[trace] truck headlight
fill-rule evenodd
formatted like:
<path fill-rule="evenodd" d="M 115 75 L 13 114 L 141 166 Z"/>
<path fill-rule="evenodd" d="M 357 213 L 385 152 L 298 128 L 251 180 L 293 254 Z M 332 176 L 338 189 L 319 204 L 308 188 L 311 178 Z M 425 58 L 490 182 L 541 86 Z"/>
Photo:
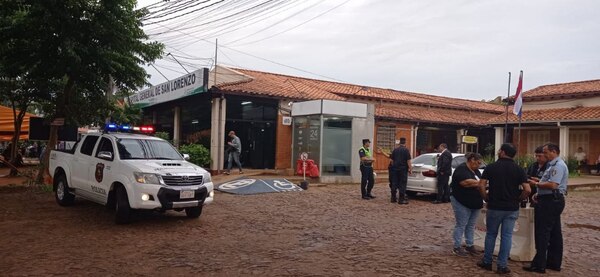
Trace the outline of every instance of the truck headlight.
<path fill-rule="evenodd" d="M 210 173 L 208 173 L 203 177 L 204 183 L 212 182 L 212 178 Z"/>
<path fill-rule="evenodd" d="M 134 176 L 135 180 L 139 183 L 148 184 L 152 184 L 163 185 L 165 184 L 160 175 L 151 173 L 134 172 Z"/>

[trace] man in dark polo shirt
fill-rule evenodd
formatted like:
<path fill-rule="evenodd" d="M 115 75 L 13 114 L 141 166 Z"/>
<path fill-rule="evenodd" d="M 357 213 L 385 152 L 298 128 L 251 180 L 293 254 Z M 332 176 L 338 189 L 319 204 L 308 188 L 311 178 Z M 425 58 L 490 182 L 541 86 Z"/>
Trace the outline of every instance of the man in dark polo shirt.
<path fill-rule="evenodd" d="M 399 193 L 398 198 L 398 204 L 408 204 L 408 199 L 406 193 L 407 184 L 408 176 L 412 171 L 411 157 L 410 152 L 405 146 L 406 142 L 406 138 L 400 138 L 400 146 L 394 149 L 391 155 L 392 164 L 390 172 L 393 176 L 392 177 L 392 200 L 396 198 L 396 191 L 400 192 Z"/>
<path fill-rule="evenodd" d="M 480 194 L 487 203 L 486 226 L 487 230 L 485 240 L 484 255 L 483 260 L 477 263 L 478 266 L 487 270 L 492 270 L 492 260 L 499 228 L 501 228 L 501 240 L 497 263 L 497 273 L 504 274 L 511 273 L 507 265 L 512 243 L 512 235 L 515 223 L 519 216 L 519 207 L 520 201 L 528 197 L 531 191 L 525 171 L 516 164 L 513 159 L 516 154 L 516 150 L 512 144 L 504 143 L 498 152 L 499 159 L 486 167 L 482 175 L 479 185 Z M 489 191 L 486 191 L 486 185 L 489 185 Z M 519 189 L 522 185 L 523 190 Z"/>

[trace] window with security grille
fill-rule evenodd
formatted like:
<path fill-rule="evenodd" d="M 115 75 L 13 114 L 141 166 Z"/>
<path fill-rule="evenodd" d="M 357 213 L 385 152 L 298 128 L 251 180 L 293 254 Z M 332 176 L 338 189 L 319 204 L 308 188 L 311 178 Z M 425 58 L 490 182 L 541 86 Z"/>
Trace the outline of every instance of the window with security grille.
<path fill-rule="evenodd" d="M 380 148 L 385 152 L 387 153 L 391 153 L 391 152 L 394 148 L 395 144 L 396 128 L 395 126 L 378 126 L 377 131 L 377 136 L 376 143 L 375 147 Z"/>

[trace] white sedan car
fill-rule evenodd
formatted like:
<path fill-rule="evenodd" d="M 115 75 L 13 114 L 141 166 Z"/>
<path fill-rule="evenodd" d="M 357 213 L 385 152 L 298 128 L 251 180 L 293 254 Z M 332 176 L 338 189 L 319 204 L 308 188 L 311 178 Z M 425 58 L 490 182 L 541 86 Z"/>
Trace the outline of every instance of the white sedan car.
<path fill-rule="evenodd" d="M 432 193 L 437 193 L 437 167 L 438 153 L 426 153 L 428 154 L 423 154 L 413 159 L 412 162 L 413 167 L 412 172 L 408 177 L 407 188 L 407 194 L 410 196 L 414 196 L 417 192 Z M 455 168 L 466 161 L 464 154 L 456 153 L 452 153 L 452 172 L 454 172 Z M 485 163 L 483 161 L 479 171 L 482 172 L 485 167 Z M 450 184 L 452 178 L 450 178 L 449 183 Z"/>

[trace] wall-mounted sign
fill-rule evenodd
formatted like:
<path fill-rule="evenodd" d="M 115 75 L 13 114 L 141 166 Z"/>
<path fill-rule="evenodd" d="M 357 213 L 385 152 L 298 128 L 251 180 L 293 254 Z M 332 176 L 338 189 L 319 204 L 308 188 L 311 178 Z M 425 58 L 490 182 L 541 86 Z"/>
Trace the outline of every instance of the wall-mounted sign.
<path fill-rule="evenodd" d="M 472 136 L 462 136 L 462 143 L 467 144 L 477 144 L 478 142 L 478 137 Z"/>
<path fill-rule="evenodd" d="M 292 122 L 292 117 L 284 116 L 283 116 L 282 121 L 282 125 L 287 126 L 291 126 Z"/>
<path fill-rule="evenodd" d="M 128 98 L 132 105 L 136 105 L 141 107 L 145 107 L 153 105 L 178 99 L 184 97 L 208 91 L 207 90 L 208 74 L 208 68 L 197 70 L 173 80 L 168 81 L 138 92 Z"/>

